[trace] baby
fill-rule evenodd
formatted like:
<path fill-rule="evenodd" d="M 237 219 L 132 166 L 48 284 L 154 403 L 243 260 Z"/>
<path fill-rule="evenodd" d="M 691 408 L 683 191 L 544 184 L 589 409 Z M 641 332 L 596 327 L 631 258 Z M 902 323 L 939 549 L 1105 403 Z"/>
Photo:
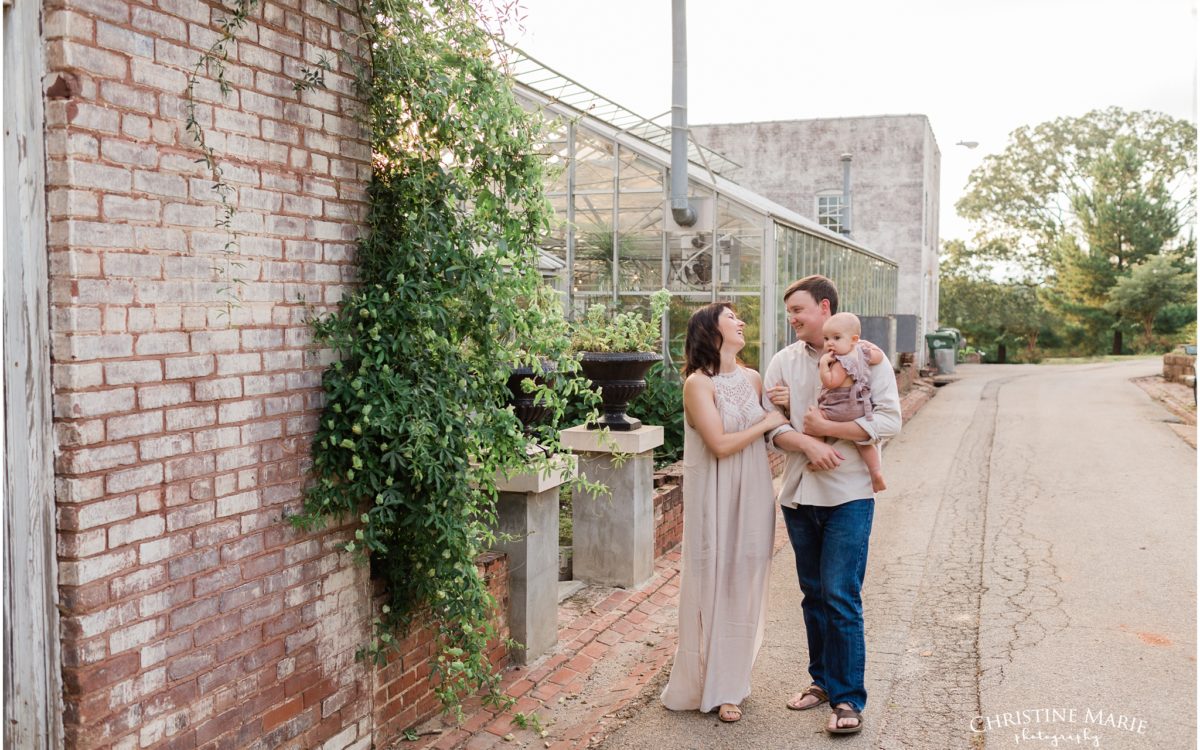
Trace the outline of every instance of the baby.
<path fill-rule="evenodd" d="M 827 419 L 838 422 L 850 422 L 862 417 L 872 419 L 873 407 L 870 398 L 869 365 L 879 364 L 883 358 L 882 351 L 865 341 L 860 342 L 861 326 L 858 317 L 850 313 L 842 312 L 831 316 L 822 327 L 826 350 L 819 361 L 819 372 L 823 388 L 816 403 Z M 886 489 L 879 453 L 875 445 L 856 445 L 870 473 L 873 490 L 877 492 Z"/>

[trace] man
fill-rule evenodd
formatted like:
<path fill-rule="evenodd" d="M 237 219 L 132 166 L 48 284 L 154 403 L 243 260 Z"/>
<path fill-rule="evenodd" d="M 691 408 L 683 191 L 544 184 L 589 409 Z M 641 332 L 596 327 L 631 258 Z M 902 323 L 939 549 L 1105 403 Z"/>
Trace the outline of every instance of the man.
<path fill-rule="evenodd" d="M 765 398 L 790 412 L 790 423 L 769 435 L 775 446 L 788 452 L 779 499 L 796 562 L 808 643 L 811 685 L 787 701 L 789 709 L 808 710 L 828 701 L 834 708 L 826 726 L 827 732 L 840 734 L 859 732 L 866 701 L 865 680 L 865 638 L 861 597 L 874 504 L 870 475 L 853 443 L 874 444 L 899 433 L 901 422 L 898 391 L 892 366 L 886 357 L 869 369 L 873 417 L 838 423 L 825 419 L 815 406 L 821 385 L 817 366 L 824 346 L 822 326 L 838 309 L 837 287 L 824 276 L 809 276 L 791 284 L 784 293 L 785 312 L 798 340 L 773 356 L 764 376 Z"/>

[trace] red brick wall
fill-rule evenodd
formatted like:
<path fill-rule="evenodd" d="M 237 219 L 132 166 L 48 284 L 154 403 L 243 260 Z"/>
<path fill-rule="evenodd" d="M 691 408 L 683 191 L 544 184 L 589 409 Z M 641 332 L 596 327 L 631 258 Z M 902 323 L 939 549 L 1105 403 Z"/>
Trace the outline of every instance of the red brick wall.
<path fill-rule="evenodd" d="M 216 197 L 184 122 L 186 74 L 216 37 L 221 4 L 196 0 L 46 0 L 45 17 L 49 77 L 57 96 L 47 104 L 48 189 L 60 583 L 67 734 L 71 748 L 368 747 L 381 712 L 374 707 L 374 676 L 353 654 L 369 635 L 370 588 L 366 570 L 336 550 L 347 529 L 300 535 L 284 519 L 298 504 L 309 460 L 308 447 L 321 403 L 320 374 L 329 354 L 311 351 L 305 301 L 319 312 L 338 302 L 353 277 L 353 244 L 363 218 L 370 149 L 353 124 L 353 85 L 337 51 L 349 47 L 344 31 L 356 27 L 353 15 L 318 0 L 262 1 L 230 53 L 227 98 L 208 80 L 199 87 L 199 116 L 236 192 L 239 266 L 227 263 Z M 291 82 L 324 51 L 336 63 L 325 90 L 296 93 Z M 216 267 L 241 280 L 240 300 L 230 308 L 226 281 Z"/>
<path fill-rule="evenodd" d="M 784 469 L 787 457 L 785 453 L 780 451 L 770 450 L 768 456 L 771 472 L 773 477 L 777 477 L 781 475 Z"/>
<path fill-rule="evenodd" d="M 654 555 L 656 559 L 677 546 L 682 538 L 683 527 L 682 462 L 677 462 L 655 472 L 654 478 L 655 494 L 653 499 L 655 522 L 655 542 Z"/>
<path fill-rule="evenodd" d="M 434 645 L 434 630 L 426 624 L 414 630 L 400 645 L 387 664 L 374 672 L 374 718 L 376 747 L 386 747 L 405 730 L 431 717 L 441 709 L 428 680 Z M 495 622 L 498 637 L 488 655 L 494 667 L 500 669 L 508 665 L 508 653 L 504 643 L 509 634 L 507 623 L 508 599 L 508 579 L 507 558 L 503 553 L 482 554 L 476 561 L 499 607 Z"/>
<path fill-rule="evenodd" d="M 683 532 L 683 463 L 679 461 L 655 472 L 654 478 L 655 494 L 653 499 L 655 520 L 655 548 L 654 553 L 656 559 L 681 544 Z M 782 473 L 786 457 L 781 451 L 767 451 L 772 476 L 777 477 Z"/>

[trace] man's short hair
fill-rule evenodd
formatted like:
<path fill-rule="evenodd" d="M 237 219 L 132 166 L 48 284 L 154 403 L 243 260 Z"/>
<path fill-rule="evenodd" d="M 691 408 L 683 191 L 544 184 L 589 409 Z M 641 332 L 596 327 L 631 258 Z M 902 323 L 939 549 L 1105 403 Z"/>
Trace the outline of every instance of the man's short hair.
<path fill-rule="evenodd" d="M 828 300 L 831 315 L 836 314 L 838 310 L 838 294 L 836 286 L 830 279 L 821 275 L 811 275 L 790 283 L 785 291 L 783 298 L 785 305 L 788 298 L 797 291 L 804 291 L 809 293 L 818 305 L 824 300 Z"/>

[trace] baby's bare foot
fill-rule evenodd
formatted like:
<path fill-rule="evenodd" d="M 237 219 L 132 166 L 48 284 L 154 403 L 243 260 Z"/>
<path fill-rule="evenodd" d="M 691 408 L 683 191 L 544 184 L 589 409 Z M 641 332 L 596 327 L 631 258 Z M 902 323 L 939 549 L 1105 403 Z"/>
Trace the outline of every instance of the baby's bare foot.
<path fill-rule="evenodd" d="M 872 473 L 871 475 L 873 491 L 878 492 L 888 489 L 884 479 L 882 473 Z"/>

